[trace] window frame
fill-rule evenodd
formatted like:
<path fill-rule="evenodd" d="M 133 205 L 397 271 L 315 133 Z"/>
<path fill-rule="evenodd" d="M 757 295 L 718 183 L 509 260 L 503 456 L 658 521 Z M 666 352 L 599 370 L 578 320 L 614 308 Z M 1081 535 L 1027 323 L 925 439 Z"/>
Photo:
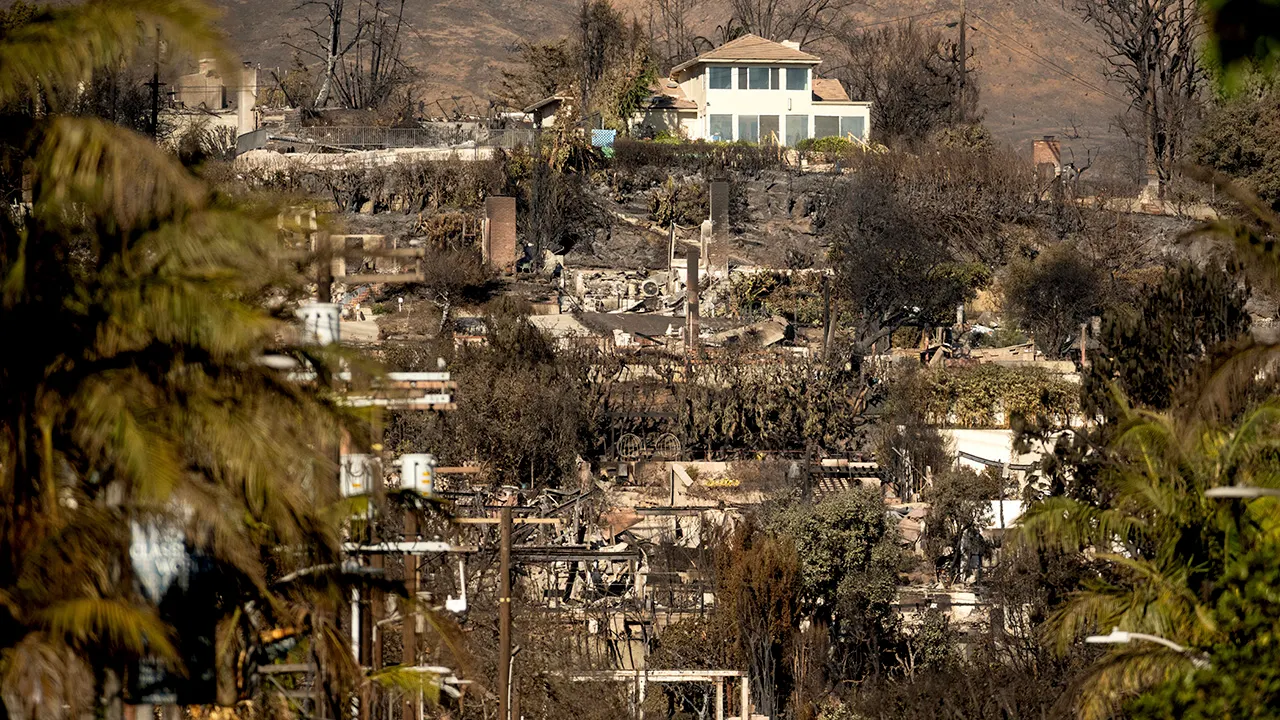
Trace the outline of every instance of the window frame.
<path fill-rule="evenodd" d="M 772 118 L 772 126 L 771 130 L 775 135 L 775 143 L 782 144 L 784 137 L 782 122 L 782 116 L 778 114 L 766 114 L 757 116 L 758 135 L 761 143 L 768 141 L 765 131 L 765 118 Z"/>
<path fill-rule="evenodd" d="M 747 73 L 748 83 L 747 89 L 754 90 L 766 90 L 770 89 L 771 83 L 771 68 L 764 66 L 750 66 Z M 763 79 L 763 84 L 756 83 L 758 79 Z"/>
<path fill-rule="evenodd" d="M 814 114 L 811 123 L 812 134 L 815 139 L 826 137 L 843 137 L 841 130 L 841 116 L 833 115 L 818 115 Z M 829 126 L 834 124 L 835 133 L 825 133 L 820 130 L 820 123 Z"/>
<path fill-rule="evenodd" d="M 840 137 L 845 137 L 850 134 L 859 139 L 865 141 L 867 132 L 867 118 L 860 115 L 854 115 L 850 116 L 840 116 Z M 859 132 L 846 131 L 846 122 L 860 126 Z"/>
<path fill-rule="evenodd" d="M 751 115 L 743 114 L 736 117 L 737 141 L 744 141 L 756 143 L 760 143 L 760 124 L 758 115 Z M 750 123 L 752 127 L 752 133 L 743 132 L 748 128 L 744 127 L 744 123 Z M 755 137 L 748 137 L 751 133 Z"/>
<path fill-rule="evenodd" d="M 808 68 L 801 67 L 801 68 L 788 67 L 786 70 L 786 90 L 791 91 L 803 91 L 809 89 Z M 800 80 L 798 87 L 793 87 L 793 78 L 798 76 Z"/>
<path fill-rule="evenodd" d="M 786 114 L 784 142 L 787 147 L 794 147 L 802 141 L 810 137 L 811 127 L 811 122 L 810 115 L 806 114 Z M 793 123 L 798 120 L 803 120 L 803 132 L 798 134 L 793 133 Z"/>
<path fill-rule="evenodd" d="M 714 66 L 708 68 L 708 89 L 720 90 L 733 89 L 733 67 L 720 67 Z M 727 80 L 727 84 L 720 86 L 716 85 L 714 78 L 716 77 L 718 71 L 723 71 L 724 80 Z"/>
<path fill-rule="evenodd" d="M 708 114 L 707 140 L 711 140 L 716 135 L 715 126 L 718 118 L 722 122 L 727 122 L 727 127 L 729 132 L 727 137 L 722 133 L 719 141 L 726 142 L 731 142 L 735 140 L 734 131 L 735 118 L 733 114 Z M 727 117 L 727 121 L 723 120 Z"/>

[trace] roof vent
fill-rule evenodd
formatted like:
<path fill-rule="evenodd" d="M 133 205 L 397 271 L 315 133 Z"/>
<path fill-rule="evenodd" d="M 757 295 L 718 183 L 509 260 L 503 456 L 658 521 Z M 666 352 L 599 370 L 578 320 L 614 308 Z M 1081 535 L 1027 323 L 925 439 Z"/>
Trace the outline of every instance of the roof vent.
<path fill-rule="evenodd" d="M 800 41 L 784 40 L 780 44 L 786 47 L 799 51 L 801 47 Z"/>

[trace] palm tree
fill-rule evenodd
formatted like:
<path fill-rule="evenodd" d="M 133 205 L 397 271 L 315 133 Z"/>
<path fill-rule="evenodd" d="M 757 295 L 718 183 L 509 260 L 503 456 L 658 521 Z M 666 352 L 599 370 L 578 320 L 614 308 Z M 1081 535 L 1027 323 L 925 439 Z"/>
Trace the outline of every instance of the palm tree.
<path fill-rule="evenodd" d="M 118 708 L 122 685 L 134 663 L 144 657 L 191 675 L 190 637 L 176 629 L 130 557 L 143 536 L 174 539 L 218 579 L 205 600 L 216 639 L 218 701 L 230 703 L 247 692 L 245 665 L 282 634 L 299 635 L 321 666 L 334 704 L 359 675 L 335 622 L 351 576 L 340 558 L 340 515 L 332 512 L 336 489 L 304 478 L 333 471 L 322 449 L 345 418 L 325 388 L 294 383 L 255 361 L 266 351 L 289 352 L 321 369 L 334 360 L 319 351 L 280 347 L 288 297 L 298 284 L 271 259 L 274 235 L 266 216 L 223 199 L 148 139 L 98 119 L 60 115 L 60 103 L 100 69 L 117 67 L 153 44 L 158 31 L 169 46 L 202 52 L 223 46 L 209 7 L 196 0 L 92 0 L 83 4 L 34 12 L 16 27 L 0 27 L 0 177 L 8 201 L 0 215 L 0 332 L 6 351 L 0 363 L 0 715 L 61 716 L 81 708 Z"/>
<path fill-rule="evenodd" d="M 1229 505 L 1205 497 L 1204 490 L 1221 485 L 1241 484 L 1280 487 L 1280 401 L 1269 401 L 1243 414 L 1234 425 L 1124 409 L 1120 435 L 1110 449 L 1103 481 L 1111 492 L 1105 506 L 1058 496 L 1043 501 L 1024 514 L 1016 540 L 1043 550 L 1077 553 L 1094 567 L 1092 579 L 1049 619 L 1060 645 L 1066 646 L 1084 634 L 1114 627 L 1161 636 L 1193 648 L 1208 648 L 1221 638 L 1211 616 L 1218 586 L 1231 559 L 1264 537 L 1275 538 L 1280 526 L 1269 504 Z M 1116 648 L 1094 667 L 1080 700 L 1083 718 L 1105 717 L 1125 698 L 1193 668 L 1186 658 L 1159 646 L 1138 644 Z"/>

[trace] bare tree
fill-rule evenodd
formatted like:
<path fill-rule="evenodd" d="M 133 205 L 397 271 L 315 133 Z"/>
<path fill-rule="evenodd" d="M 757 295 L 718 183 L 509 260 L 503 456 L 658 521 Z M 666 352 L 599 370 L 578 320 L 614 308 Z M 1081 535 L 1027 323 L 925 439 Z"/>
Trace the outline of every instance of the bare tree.
<path fill-rule="evenodd" d="M 938 31 L 924 30 L 908 22 L 855 33 L 843 38 L 846 63 L 835 70 L 835 75 L 843 80 L 855 98 L 872 101 L 873 127 L 878 139 L 889 144 L 900 142 L 911 143 L 926 139 L 936 130 L 947 125 L 977 118 L 978 89 L 971 69 L 969 81 L 961 94 L 959 50 L 955 44 L 944 40 Z"/>
<path fill-rule="evenodd" d="M 340 59 L 335 78 L 337 89 L 344 105 L 353 108 L 381 108 L 407 81 L 412 73 L 402 56 L 401 33 L 404 27 L 405 0 L 359 0 L 355 21 L 356 35 Z"/>
<path fill-rule="evenodd" d="M 319 11 L 318 17 L 312 18 L 306 28 L 314 42 L 301 44 L 285 41 L 300 55 L 321 63 L 315 107 L 324 107 L 336 96 L 345 107 L 368 108 L 381 106 L 412 74 L 402 58 L 401 32 L 404 28 L 404 0 L 355 0 L 353 18 L 350 0 L 305 0 L 294 9 L 305 12 Z"/>
<path fill-rule="evenodd" d="M 836 34 L 847 19 L 847 11 L 861 0 L 731 0 L 732 19 L 730 26 L 736 26 L 741 32 L 754 34 L 774 41 L 795 40 L 804 45 L 831 37 Z"/>
<path fill-rule="evenodd" d="M 690 26 L 690 15 L 704 0 L 650 0 L 648 21 L 656 58 L 664 69 L 677 64 L 697 53 L 697 35 Z"/>
<path fill-rule="evenodd" d="M 324 66 L 315 103 L 317 107 L 324 107 L 330 98 L 333 79 L 339 59 L 356 40 L 352 39 L 345 48 L 341 44 L 345 6 L 345 0 L 307 0 L 296 7 L 295 10 L 308 11 L 316 7 L 321 10 L 321 17 L 307 26 L 307 31 L 312 34 L 320 47 L 320 51 L 286 42 L 297 51 L 321 60 Z"/>
<path fill-rule="evenodd" d="M 579 58 L 579 98 L 584 115 L 593 109 L 592 96 L 597 86 L 611 66 L 627 54 L 628 26 L 621 13 L 607 0 L 582 0 L 580 5 L 578 46 Z"/>
<path fill-rule="evenodd" d="M 1199 48 L 1204 29 L 1196 0 L 1078 0 L 1077 8 L 1086 20 L 1101 30 L 1106 46 L 1104 53 L 1108 75 L 1125 87 L 1133 111 L 1140 115 L 1140 130 L 1130 130 L 1131 134 L 1141 137 L 1145 150 L 1148 183 L 1157 183 L 1160 193 L 1172 177 L 1176 163 L 1182 154 L 1190 123 L 1199 109 L 1199 102 L 1206 75 Z"/>

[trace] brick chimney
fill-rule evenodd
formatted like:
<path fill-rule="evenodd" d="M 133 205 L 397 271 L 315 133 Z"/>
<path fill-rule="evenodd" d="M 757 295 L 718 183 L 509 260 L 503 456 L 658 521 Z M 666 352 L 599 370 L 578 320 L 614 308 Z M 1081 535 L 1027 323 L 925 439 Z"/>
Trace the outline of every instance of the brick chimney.
<path fill-rule="evenodd" d="M 1061 171 L 1061 155 L 1060 142 L 1052 135 L 1045 135 L 1042 139 L 1033 141 L 1033 164 L 1036 168 L 1038 175 L 1048 175 L 1057 176 Z"/>

